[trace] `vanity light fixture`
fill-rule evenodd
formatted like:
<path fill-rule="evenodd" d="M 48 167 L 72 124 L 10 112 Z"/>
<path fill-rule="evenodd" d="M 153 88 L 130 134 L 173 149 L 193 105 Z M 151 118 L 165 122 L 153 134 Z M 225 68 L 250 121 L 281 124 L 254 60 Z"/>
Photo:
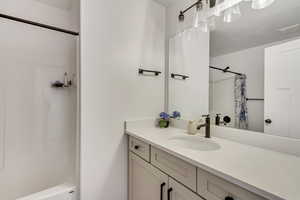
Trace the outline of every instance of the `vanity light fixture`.
<path fill-rule="evenodd" d="M 255 9 L 261 9 L 265 8 L 269 6 L 273 3 L 274 3 L 275 0 L 252 0 L 252 8 Z"/>
<path fill-rule="evenodd" d="M 241 11 L 239 5 L 240 2 L 247 1 L 252 2 L 252 9 L 262 9 L 267 7 L 271 5 L 276 0 L 198 0 L 193 4 L 185 9 L 180 11 L 178 18 L 180 23 L 183 23 L 185 19 L 185 13 L 194 8 L 195 10 L 194 18 L 193 23 L 193 28 L 197 28 L 203 32 L 208 32 L 215 28 L 215 17 L 220 17 L 224 12 L 224 22 L 230 23 L 237 17 L 241 16 Z"/>
<path fill-rule="evenodd" d="M 235 19 L 240 17 L 241 15 L 241 13 L 239 5 L 237 5 L 235 6 L 230 8 L 226 10 L 225 9 L 224 16 L 224 22 L 229 23 L 233 21 Z"/>
<path fill-rule="evenodd" d="M 196 6 L 194 18 L 194 23 L 193 23 L 195 28 L 197 28 L 199 25 L 199 16 L 201 11 L 202 5 L 201 1 L 198 1 L 196 4 Z"/>

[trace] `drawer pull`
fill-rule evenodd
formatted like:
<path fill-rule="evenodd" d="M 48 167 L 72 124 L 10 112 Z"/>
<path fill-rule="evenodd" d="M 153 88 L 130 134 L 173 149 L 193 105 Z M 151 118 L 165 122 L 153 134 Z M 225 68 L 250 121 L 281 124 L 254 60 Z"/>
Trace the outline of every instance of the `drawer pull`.
<path fill-rule="evenodd" d="M 225 196 L 225 200 L 234 200 L 234 198 L 232 197 L 227 196 L 226 198 Z"/>
<path fill-rule="evenodd" d="M 134 148 L 136 150 L 138 150 L 140 147 L 141 146 L 135 145 Z"/>
<path fill-rule="evenodd" d="M 162 183 L 160 186 L 160 200 L 163 200 L 163 189 L 166 184 L 167 183 Z"/>
<path fill-rule="evenodd" d="M 171 193 L 173 190 L 173 188 L 169 188 L 168 191 L 168 200 L 171 200 Z"/>

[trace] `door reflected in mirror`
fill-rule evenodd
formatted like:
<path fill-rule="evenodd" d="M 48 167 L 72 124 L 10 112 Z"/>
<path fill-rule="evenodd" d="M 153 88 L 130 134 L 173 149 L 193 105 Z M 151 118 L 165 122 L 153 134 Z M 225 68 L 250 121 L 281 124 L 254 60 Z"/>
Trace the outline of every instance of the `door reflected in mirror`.
<path fill-rule="evenodd" d="M 271 6 L 263 10 L 254 10 L 249 7 L 248 2 L 242 2 L 240 6 L 243 16 L 233 22 L 225 24 L 221 18 L 216 19 L 217 28 L 210 33 L 210 53 L 209 98 L 209 111 L 211 115 L 213 123 L 217 125 L 268 133 L 269 134 L 300 139 L 300 125 L 298 119 L 300 104 L 300 11 L 300 1 L 291 0 L 279 1 L 274 2 Z"/>

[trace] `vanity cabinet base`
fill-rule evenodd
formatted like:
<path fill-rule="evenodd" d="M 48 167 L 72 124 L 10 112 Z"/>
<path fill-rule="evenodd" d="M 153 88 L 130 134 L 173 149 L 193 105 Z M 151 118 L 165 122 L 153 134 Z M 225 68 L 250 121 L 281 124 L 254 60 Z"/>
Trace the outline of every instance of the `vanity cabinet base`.
<path fill-rule="evenodd" d="M 129 200 L 210 200 L 268 200 L 231 183 L 208 172 L 192 165 L 168 153 L 157 148 L 153 147 L 146 143 L 130 137 L 129 148 Z M 135 148 L 136 144 L 140 147 Z"/>
<path fill-rule="evenodd" d="M 131 152 L 129 154 L 129 200 L 167 200 L 168 176 L 145 161 L 136 155 Z"/>

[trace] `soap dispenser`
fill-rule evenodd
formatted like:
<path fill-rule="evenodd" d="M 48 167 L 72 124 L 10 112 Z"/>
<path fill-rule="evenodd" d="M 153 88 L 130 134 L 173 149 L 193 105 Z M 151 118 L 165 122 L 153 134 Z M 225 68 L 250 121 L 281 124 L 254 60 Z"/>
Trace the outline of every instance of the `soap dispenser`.
<path fill-rule="evenodd" d="M 187 133 L 190 135 L 196 135 L 198 131 L 197 127 L 200 125 L 203 120 L 192 120 L 188 121 L 187 129 Z"/>
<path fill-rule="evenodd" d="M 192 120 L 190 120 L 189 122 L 188 120 L 187 133 L 190 135 L 195 135 L 197 132 L 197 125 L 196 121 Z"/>

